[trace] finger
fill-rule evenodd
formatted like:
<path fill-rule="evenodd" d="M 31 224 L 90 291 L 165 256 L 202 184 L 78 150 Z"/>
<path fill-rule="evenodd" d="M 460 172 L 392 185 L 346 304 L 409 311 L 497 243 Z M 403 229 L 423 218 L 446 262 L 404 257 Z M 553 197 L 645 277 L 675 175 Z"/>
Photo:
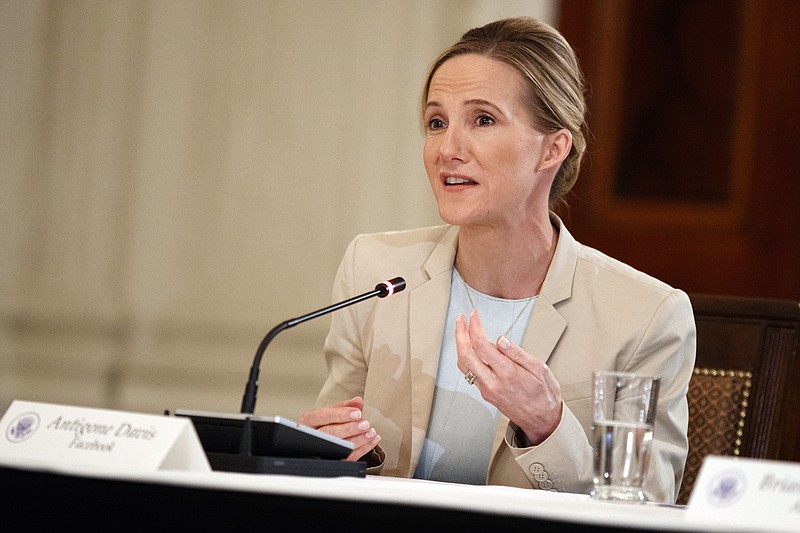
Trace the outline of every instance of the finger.
<path fill-rule="evenodd" d="M 480 316 L 477 310 L 473 310 L 470 316 L 469 327 L 469 337 L 471 342 L 472 350 L 475 355 L 484 365 L 488 365 L 496 368 L 505 362 L 505 358 L 500 357 L 497 351 L 495 344 L 487 338 Z"/>
<path fill-rule="evenodd" d="M 482 365 L 474 352 L 466 319 L 463 315 L 459 314 L 456 320 L 456 336 L 457 366 L 462 373 L 468 372 L 471 367 L 477 367 Z"/>
<path fill-rule="evenodd" d="M 500 336 L 496 344 L 496 348 L 506 357 L 529 372 L 537 375 L 545 365 L 541 360 L 535 358 L 505 336 Z"/>
<path fill-rule="evenodd" d="M 561 392 L 560 384 L 546 363 L 536 358 L 529 354 L 519 346 L 512 342 L 503 335 L 498 339 L 497 346 L 498 350 L 510 360 L 533 376 L 544 387 L 540 390 L 544 391 L 543 397 L 546 396 L 552 399 L 552 404 L 560 404 L 561 400 Z"/>
<path fill-rule="evenodd" d="M 354 407 L 360 410 L 363 410 L 364 403 L 363 398 L 359 396 L 356 396 L 350 399 L 341 401 L 335 404 L 335 407 Z"/>
<path fill-rule="evenodd" d="M 468 326 L 466 318 L 461 315 L 457 319 L 457 338 L 456 342 L 457 348 L 457 366 L 463 374 L 469 385 L 476 385 L 483 395 L 485 386 L 491 383 L 495 376 L 485 359 L 478 351 L 487 349 L 494 350 L 493 346 L 485 336 L 482 326 L 479 321 L 475 330 L 472 326 L 472 318 Z M 474 341 L 475 337 L 486 340 L 480 342 L 487 344 L 487 348 L 477 347 Z M 471 314 L 473 317 L 477 316 L 477 312 L 473 310 Z"/>
<path fill-rule="evenodd" d="M 375 433 L 375 431 L 367 420 L 358 421 L 320 426 L 318 429 L 336 437 L 341 439 L 348 440 L 358 439 L 369 433 L 370 437 L 365 437 L 368 439 Z"/>
<path fill-rule="evenodd" d="M 363 400 L 360 404 L 356 402 L 357 407 L 350 404 L 353 400 L 338 403 L 333 407 L 326 407 L 314 409 L 306 412 L 298 419 L 298 422 L 309 427 L 315 428 L 319 428 L 326 425 L 337 424 L 360 420 L 362 417 Z"/>
<path fill-rule="evenodd" d="M 364 456 L 377 446 L 381 439 L 382 438 L 376 432 L 373 436 L 364 440 L 360 441 L 360 445 L 355 443 L 359 441 L 354 441 L 355 448 L 351 452 L 346 459 L 349 461 L 356 461 Z"/>

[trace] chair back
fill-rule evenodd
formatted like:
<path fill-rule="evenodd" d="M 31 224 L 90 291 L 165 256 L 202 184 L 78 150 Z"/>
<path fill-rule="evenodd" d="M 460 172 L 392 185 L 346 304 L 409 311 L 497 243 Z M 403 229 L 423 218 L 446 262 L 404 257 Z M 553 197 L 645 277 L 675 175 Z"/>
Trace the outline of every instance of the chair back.
<path fill-rule="evenodd" d="M 697 352 L 694 373 L 688 390 L 689 422 L 688 428 L 689 450 L 677 503 L 686 505 L 704 457 L 708 455 L 737 456 L 781 460 L 800 461 L 800 364 L 797 353 L 800 336 L 800 305 L 798 301 L 690 294 L 697 328 Z"/>

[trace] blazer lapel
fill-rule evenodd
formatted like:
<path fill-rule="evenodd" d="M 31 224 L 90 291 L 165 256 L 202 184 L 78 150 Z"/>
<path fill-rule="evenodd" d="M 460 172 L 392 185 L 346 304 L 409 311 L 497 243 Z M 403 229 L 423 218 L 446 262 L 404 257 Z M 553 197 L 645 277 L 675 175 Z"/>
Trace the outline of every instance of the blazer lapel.
<path fill-rule="evenodd" d="M 410 298 L 410 311 L 409 349 L 412 366 L 411 379 L 411 423 L 412 427 L 411 458 L 414 463 L 419 456 L 428 426 L 434 391 L 446 315 L 442 310 L 448 307 L 453 264 L 457 245 L 458 227 L 452 227 L 445 234 L 424 265 L 428 280 L 411 291 Z M 409 472 L 414 472 L 417 464 L 412 464 Z"/>
<path fill-rule="evenodd" d="M 551 213 L 551 219 L 559 234 L 555 253 L 529 320 L 521 346 L 530 355 L 547 363 L 567 326 L 567 321 L 556 308 L 556 304 L 570 298 L 577 262 L 579 245 L 557 216 Z M 501 415 L 495 436 L 492 457 L 494 458 L 504 440 L 505 434 L 509 421 L 507 417 Z"/>
<path fill-rule="evenodd" d="M 561 336 L 566 328 L 567 322 L 549 301 L 541 296 L 537 300 L 531 315 L 521 347 L 530 355 L 542 361 L 547 362 Z"/>
<path fill-rule="evenodd" d="M 567 326 L 567 320 L 556 310 L 556 305 L 570 298 L 576 269 L 579 245 L 574 239 L 558 217 L 551 213 L 551 219 L 559 234 L 555 252 L 530 318 L 522 344 L 523 349 L 533 356 L 545 362 L 548 361 L 556 345 Z"/>

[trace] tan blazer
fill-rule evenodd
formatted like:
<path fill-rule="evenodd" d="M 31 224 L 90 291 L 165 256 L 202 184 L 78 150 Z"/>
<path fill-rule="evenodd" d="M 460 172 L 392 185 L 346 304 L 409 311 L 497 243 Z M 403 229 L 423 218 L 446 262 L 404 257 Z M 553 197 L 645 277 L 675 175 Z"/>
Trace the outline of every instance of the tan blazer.
<path fill-rule="evenodd" d="M 591 491 L 593 452 L 590 438 L 592 371 L 605 368 L 662 376 L 650 469 L 645 492 L 651 501 L 675 502 L 688 449 L 687 435 L 688 411 L 686 395 L 695 359 L 695 325 L 688 295 L 574 240 L 557 216 L 551 215 L 560 233 L 555 254 L 530 319 L 522 346 L 531 355 L 546 362 L 560 383 L 564 406 L 562 423 L 546 441 L 532 448 L 515 448 L 514 427 L 504 416 L 497 429 L 486 483 L 583 493 Z M 371 290 L 380 281 L 402 275 L 408 284 L 406 290 L 385 300 L 374 298 L 333 313 L 324 349 L 329 372 L 318 399 L 317 406 L 326 406 L 359 395 L 364 396 L 364 414 L 382 437 L 383 465 L 369 472 L 401 477 L 413 477 L 428 426 L 457 242 L 458 227 L 444 226 L 357 236 L 348 247 L 340 265 L 333 288 L 334 302 Z"/>

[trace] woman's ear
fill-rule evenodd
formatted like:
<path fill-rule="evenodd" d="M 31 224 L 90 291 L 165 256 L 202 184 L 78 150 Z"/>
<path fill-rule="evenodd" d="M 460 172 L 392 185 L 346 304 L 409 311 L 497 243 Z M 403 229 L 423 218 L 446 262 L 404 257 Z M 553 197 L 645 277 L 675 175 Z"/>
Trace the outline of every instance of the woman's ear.
<path fill-rule="evenodd" d="M 547 134 L 543 152 L 543 156 L 539 170 L 545 170 L 550 168 L 557 167 L 567 158 L 572 146 L 572 135 L 566 128 Z"/>

